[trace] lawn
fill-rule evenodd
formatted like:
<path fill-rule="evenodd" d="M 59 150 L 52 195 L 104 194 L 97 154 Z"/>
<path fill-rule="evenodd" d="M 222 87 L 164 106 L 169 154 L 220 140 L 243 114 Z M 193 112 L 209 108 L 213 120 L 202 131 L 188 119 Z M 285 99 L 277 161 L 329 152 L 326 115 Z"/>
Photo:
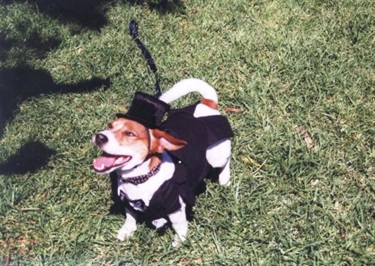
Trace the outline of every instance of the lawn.
<path fill-rule="evenodd" d="M 114 0 L 110 1 L 100 0 L 0 0 L 0 260 L 3 265 L 33 264 L 58 265 L 95 264 L 116 265 L 375 265 L 375 2 L 371 0 L 324 1 L 264 0 L 205 1 L 201 0 Z M 91 162 L 99 153 L 91 144 L 92 135 L 107 125 L 117 112 L 126 110 L 136 90 L 154 94 L 154 77 L 128 32 L 128 22 L 133 19 L 138 20 L 140 37 L 152 54 L 158 67 L 163 92 L 182 78 L 195 77 L 206 80 L 218 90 L 221 111 L 229 120 L 235 133 L 232 144 L 232 186 L 224 187 L 209 181 L 206 190 L 197 200 L 186 243 L 177 250 L 172 247 L 173 230 L 167 230 L 163 236 L 142 223 L 131 241 L 118 242 L 115 235 L 125 219 L 113 202 L 109 177 L 96 175 L 91 169 Z M 175 103 L 174 108 L 196 101 L 196 95 L 191 95 Z"/>

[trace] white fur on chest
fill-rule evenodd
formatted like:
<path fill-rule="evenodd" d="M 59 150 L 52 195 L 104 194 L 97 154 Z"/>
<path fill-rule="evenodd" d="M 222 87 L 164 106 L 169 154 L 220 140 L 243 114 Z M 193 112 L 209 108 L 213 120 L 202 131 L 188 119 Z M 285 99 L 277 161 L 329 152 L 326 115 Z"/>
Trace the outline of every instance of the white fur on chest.
<path fill-rule="evenodd" d="M 141 200 L 148 206 L 151 199 L 154 194 L 164 182 L 172 178 L 173 174 L 175 170 L 175 166 L 170 156 L 165 152 L 163 155 L 163 159 L 160 168 L 159 172 L 154 176 L 150 177 L 150 179 L 145 182 L 141 184 L 136 185 L 129 183 L 124 183 L 119 177 L 117 182 L 118 186 L 117 191 L 118 195 L 121 195 L 121 191 L 126 194 L 127 199 L 131 201 L 137 200 Z M 118 172 L 118 175 L 124 178 L 136 176 L 136 175 L 147 174 L 147 172 L 139 173 L 143 171 L 141 169 L 146 167 L 139 166 L 138 169 L 134 169 L 134 171 L 129 171 L 125 173 Z M 148 165 L 148 163 L 146 162 L 143 164 Z"/>

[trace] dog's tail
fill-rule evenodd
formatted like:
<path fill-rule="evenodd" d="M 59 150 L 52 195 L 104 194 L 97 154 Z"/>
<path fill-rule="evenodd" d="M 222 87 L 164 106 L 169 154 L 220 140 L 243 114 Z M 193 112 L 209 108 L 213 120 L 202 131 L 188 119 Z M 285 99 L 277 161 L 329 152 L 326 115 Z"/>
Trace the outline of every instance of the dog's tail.
<path fill-rule="evenodd" d="M 187 94 L 193 92 L 197 92 L 201 94 L 202 98 L 202 102 L 206 101 L 206 103 L 210 102 L 217 105 L 218 101 L 216 90 L 210 85 L 206 82 L 202 80 L 194 78 L 190 78 L 188 79 L 184 79 L 175 84 L 173 87 L 161 95 L 159 99 L 167 103 L 170 103 Z"/>

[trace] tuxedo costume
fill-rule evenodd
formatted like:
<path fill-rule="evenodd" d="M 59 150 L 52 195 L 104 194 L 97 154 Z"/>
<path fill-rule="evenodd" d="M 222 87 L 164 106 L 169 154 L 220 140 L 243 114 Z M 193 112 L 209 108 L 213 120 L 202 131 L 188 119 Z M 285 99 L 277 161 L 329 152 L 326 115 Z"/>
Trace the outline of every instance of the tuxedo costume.
<path fill-rule="evenodd" d="M 194 118 L 194 111 L 198 103 L 190 106 L 179 109 L 173 109 L 169 110 L 165 103 L 160 101 L 164 111 L 168 112 L 168 118 L 164 123 L 159 116 L 157 123 L 143 123 L 150 128 L 159 128 L 164 131 L 179 139 L 185 140 L 187 143 L 184 147 L 175 151 L 166 151 L 172 158 L 175 164 L 175 171 L 172 177 L 163 183 L 154 194 L 151 199 L 148 206 L 141 200 L 136 200 L 130 201 L 125 193 L 120 191 L 118 197 L 129 207 L 149 221 L 161 218 L 167 218 L 169 214 L 173 213 L 181 208 L 179 197 L 181 197 L 188 206 L 193 206 L 195 202 L 197 188 L 210 173 L 212 168 L 207 161 L 206 156 L 207 148 L 216 142 L 233 137 L 233 133 L 228 121 L 225 117 L 218 115 Z M 149 96 L 138 92 L 131 106 L 137 105 L 136 100 L 137 97 L 146 97 L 149 103 Z M 118 116 L 132 119 L 142 123 L 145 119 L 135 119 L 127 114 L 118 114 Z M 149 114 L 137 114 L 140 116 L 146 117 Z M 158 99 L 154 98 L 153 101 L 158 103 Z M 136 110 L 145 110 L 145 107 Z M 132 112 L 132 108 L 128 112 Z M 153 102 L 154 109 L 155 105 Z"/>

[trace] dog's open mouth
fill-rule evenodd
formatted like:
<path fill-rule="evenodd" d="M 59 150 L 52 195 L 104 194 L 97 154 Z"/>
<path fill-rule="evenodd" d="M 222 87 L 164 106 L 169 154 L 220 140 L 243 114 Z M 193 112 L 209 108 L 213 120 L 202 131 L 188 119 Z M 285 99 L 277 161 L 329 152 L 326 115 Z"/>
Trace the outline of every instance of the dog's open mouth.
<path fill-rule="evenodd" d="M 98 173 L 110 172 L 111 169 L 114 169 L 128 162 L 133 157 L 129 156 L 119 155 L 114 155 L 103 153 L 101 157 L 97 158 L 93 161 L 93 166 L 94 170 Z"/>

